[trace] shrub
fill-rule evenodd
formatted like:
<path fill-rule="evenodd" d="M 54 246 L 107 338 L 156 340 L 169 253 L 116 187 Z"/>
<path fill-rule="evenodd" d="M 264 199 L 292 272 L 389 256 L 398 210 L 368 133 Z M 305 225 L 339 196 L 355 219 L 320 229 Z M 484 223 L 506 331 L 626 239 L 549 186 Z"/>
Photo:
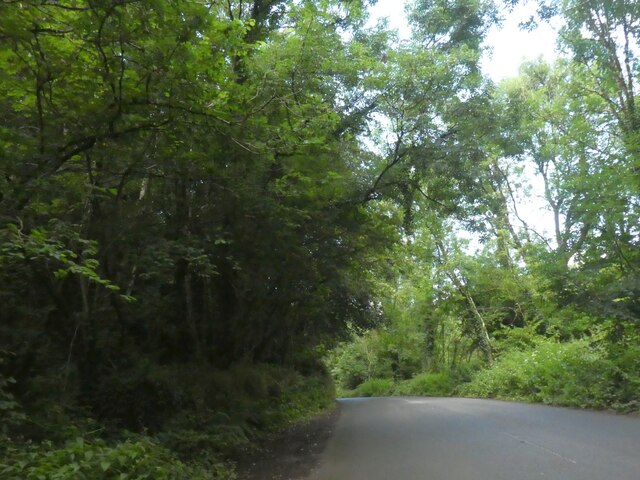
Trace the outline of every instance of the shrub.
<path fill-rule="evenodd" d="M 7 434 L 9 429 L 23 422 L 25 417 L 21 410 L 20 405 L 15 400 L 12 394 L 8 393 L 6 389 L 7 386 L 15 381 L 10 377 L 6 378 L 0 374 L 0 435 Z"/>
<path fill-rule="evenodd" d="M 97 432 L 104 433 L 104 427 L 88 419 L 80 423 L 60 409 L 49 410 L 49 415 L 55 414 L 53 420 L 38 429 L 47 435 L 23 436 L 20 442 L 5 434 L 13 421 L 22 418 L 18 406 L 5 390 L 10 380 L 0 377 L 0 415 L 0 447 L 0 478 L 10 480 L 69 480 L 73 479 L 112 480 L 230 480 L 236 478 L 232 469 L 219 459 L 231 457 L 244 449 L 263 431 L 279 429 L 327 408 L 335 399 L 332 381 L 316 369 L 313 375 L 305 376 L 290 368 L 268 365 L 237 365 L 225 371 L 178 367 L 170 369 L 159 368 L 151 369 L 137 376 L 129 375 L 118 381 L 111 376 L 101 384 L 118 387 L 111 397 L 124 392 L 122 400 L 109 404 L 102 400 L 104 417 L 120 426 L 124 424 L 125 401 L 131 400 L 134 415 L 129 422 L 135 427 L 155 426 L 157 431 L 114 444 L 91 436 Z M 161 405 L 159 411 L 167 416 L 162 422 L 151 422 L 158 414 L 152 411 L 147 414 L 141 408 L 154 391 L 162 395 L 149 404 L 151 409 Z M 73 428 L 64 427 L 64 418 Z M 39 442 L 34 438 L 46 438 L 47 442 Z M 61 431 L 60 435 L 50 435 L 55 430 Z M 138 399 L 133 398 L 136 391 L 141 395 Z"/>
<path fill-rule="evenodd" d="M 301 377 L 296 385 L 287 389 L 282 392 L 280 400 L 280 409 L 283 413 L 286 423 L 291 423 L 297 420 L 306 418 L 327 408 L 335 402 L 335 392 L 331 380 L 327 377 L 312 376 L 310 377 Z"/>
<path fill-rule="evenodd" d="M 58 449 L 46 442 L 39 445 L 28 445 L 24 448 L 9 448 L 5 456 L 5 460 L 0 460 L 0 477 L 9 480 L 76 480 L 82 478 L 97 480 L 172 480 L 179 479 L 202 480 L 231 480 L 236 477 L 231 470 L 219 463 L 211 463 L 207 465 L 188 465 L 179 461 L 166 449 L 161 447 L 148 439 L 122 442 L 112 446 L 100 441 L 89 442 L 81 438 L 77 438 Z"/>
<path fill-rule="evenodd" d="M 364 382 L 371 378 L 392 377 L 392 370 L 390 362 L 380 354 L 379 339 L 380 335 L 373 331 L 361 336 L 354 335 L 352 342 L 343 344 L 333 352 L 329 361 L 331 372 L 339 387 L 353 389 Z"/>
<path fill-rule="evenodd" d="M 616 367 L 604 354 L 600 349 L 592 345 L 586 340 L 576 340 L 564 344 L 549 339 L 532 350 L 524 351 L 510 351 L 496 361 L 493 366 L 476 374 L 470 383 L 464 384 L 458 389 L 458 393 L 468 396 L 491 397 L 526 400 L 560 405 L 584 407 L 605 407 L 611 403 L 612 383 L 616 373 Z"/>
<path fill-rule="evenodd" d="M 211 423 L 211 415 L 226 415 L 231 424 L 243 426 L 248 434 L 253 430 L 271 430 L 280 428 L 298 419 L 302 419 L 328 407 L 336 399 L 333 385 L 326 373 L 317 368 L 309 375 L 303 375 L 291 368 L 265 364 L 236 364 L 225 370 L 205 369 L 194 366 L 159 369 L 153 375 L 154 381 L 172 386 L 173 396 L 179 400 L 188 414 L 179 413 L 164 426 L 163 430 L 184 430 L 186 435 L 196 438 L 187 431 L 193 430 L 202 431 L 210 427 L 216 431 L 229 430 L 224 423 L 216 420 Z M 225 434 L 225 438 L 242 439 L 232 431 L 231 436 Z"/>
<path fill-rule="evenodd" d="M 170 382 L 162 382 L 141 370 L 133 370 L 128 372 L 118 372 L 101 379 L 90 400 L 93 411 L 98 419 L 117 427 L 137 432 L 161 430 L 166 420 L 178 411 L 179 407 L 175 400 L 174 385 Z"/>
<path fill-rule="evenodd" d="M 12 377 L 5 377 L 0 370 L 0 436 L 6 435 L 10 429 L 20 424 L 24 421 L 25 417 L 20 406 L 12 394 L 8 391 L 10 386 L 16 382 Z M 4 361 L 4 356 L 9 354 L 0 349 L 0 368 Z"/>
<path fill-rule="evenodd" d="M 447 396 L 451 395 L 455 387 L 455 380 L 449 372 L 442 372 L 438 373 L 426 373 L 420 374 L 409 380 L 402 382 L 396 389 L 395 393 L 401 395 L 428 396 Z"/>
<path fill-rule="evenodd" d="M 246 431 L 239 425 L 233 423 L 229 416 L 220 412 L 185 412 L 173 419 L 166 430 L 155 436 L 164 446 L 177 453 L 182 460 L 192 460 L 212 453 L 224 455 L 236 452 L 247 446 L 250 442 Z"/>
<path fill-rule="evenodd" d="M 624 411 L 640 411 L 640 346 L 636 345 L 629 344 L 625 345 L 617 345 L 610 350 L 608 358 L 612 358 L 617 368 L 616 378 L 614 379 L 615 395 L 612 405 L 616 409 Z"/>
<path fill-rule="evenodd" d="M 420 371 L 424 358 L 424 336 L 421 332 L 394 330 L 388 331 L 370 331 L 360 336 L 354 335 L 351 342 L 342 344 L 329 355 L 328 361 L 332 375 L 340 388 L 353 389 L 367 380 L 374 378 L 392 378 L 399 379 L 410 378 Z"/>
<path fill-rule="evenodd" d="M 393 393 L 394 385 L 393 381 L 391 379 L 383 378 L 369 379 L 358 386 L 352 391 L 349 396 L 358 397 L 375 397 L 388 396 Z"/>

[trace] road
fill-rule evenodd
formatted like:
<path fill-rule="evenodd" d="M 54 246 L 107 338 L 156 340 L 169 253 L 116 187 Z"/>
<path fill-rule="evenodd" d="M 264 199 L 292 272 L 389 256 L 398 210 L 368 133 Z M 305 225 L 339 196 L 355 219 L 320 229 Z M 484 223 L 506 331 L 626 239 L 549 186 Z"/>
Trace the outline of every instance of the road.
<path fill-rule="evenodd" d="M 333 435 L 321 457 L 320 466 L 310 475 L 309 480 L 627 480 L 640 480 L 640 418 L 636 417 L 500 401 L 450 398 L 374 398 L 340 400 L 342 411 Z"/>

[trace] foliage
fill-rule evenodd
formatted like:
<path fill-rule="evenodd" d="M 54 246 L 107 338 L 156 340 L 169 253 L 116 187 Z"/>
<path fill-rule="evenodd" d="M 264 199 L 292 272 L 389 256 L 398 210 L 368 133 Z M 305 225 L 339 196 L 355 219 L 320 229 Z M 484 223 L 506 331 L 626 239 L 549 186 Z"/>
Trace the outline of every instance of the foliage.
<path fill-rule="evenodd" d="M 359 2 L 266 2 L 214 4 L 162 0 L 150 2 L 8 2 L 0 5 L 0 112 L 5 120 L 0 128 L 0 294 L 3 305 L 0 349 L 11 352 L 0 371 L 1 430 L 12 428 L 23 441 L 49 439 L 52 447 L 33 448 L 30 466 L 48 452 L 64 452 L 68 433 L 65 420 L 79 428 L 79 417 L 88 418 L 106 438 L 126 430 L 153 435 L 184 458 L 207 450 L 228 454 L 246 446 L 262 430 L 280 428 L 330 405 L 332 390 L 317 363 L 317 352 L 346 333 L 347 324 L 363 327 L 377 320 L 375 277 L 379 260 L 398 234 L 385 209 L 363 200 L 379 165 L 358 139 L 384 85 L 385 68 L 380 56 L 390 35 L 382 29 L 364 30 L 365 11 Z M 21 416 L 20 404 L 29 421 L 8 425 Z"/>
<path fill-rule="evenodd" d="M 616 370 L 612 384 L 612 394 L 611 407 L 623 411 L 640 411 L 640 403 L 639 399 L 640 385 L 640 348 L 635 344 L 630 345 L 614 345 L 609 347 L 609 358 L 616 365 Z"/>
<path fill-rule="evenodd" d="M 355 397 L 381 397 L 390 395 L 393 391 L 394 385 L 392 380 L 387 378 L 374 378 L 366 381 L 357 386 L 355 389 L 349 392 L 348 396 Z"/>
<path fill-rule="evenodd" d="M 250 2 L 134 1 L 107 0 L 98 2 L 0 2 L 0 222 L 0 352 L 0 427 L 2 445 L 17 462 L 2 468 L 13 477 L 81 475 L 217 476 L 218 456 L 235 454 L 266 430 L 282 428 L 330 405 L 334 390 L 319 360 L 324 354 L 339 389 L 364 394 L 446 394 L 473 375 L 463 392 L 589 406 L 637 409 L 640 335 L 640 202 L 638 196 L 639 118 L 636 107 L 639 10 L 628 2 L 539 1 L 541 18 L 563 16 L 562 46 L 572 54 L 551 65 L 541 61 L 524 64 L 518 77 L 495 86 L 481 75 L 484 35 L 499 19 L 498 3 L 489 0 L 415 1 L 407 5 L 413 38 L 401 42 L 383 24 L 367 27 L 367 2 L 260 0 Z M 519 204 L 526 195 L 527 175 L 537 177 L 553 224 L 551 235 L 536 231 L 519 216 Z M 147 436 L 117 443 L 127 430 Z"/>
<path fill-rule="evenodd" d="M 398 371 L 399 365 L 398 351 L 405 357 L 409 354 L 406 343 L 398 348 L 392 343 L 394 338 L 386 332 L 372 331 L 361 336 L 355 335 L 350 343 L 346 343 L 336 349 L 332 354 L 332 358 L 329 362 L 331 366 L 332 373 L 340 386 L 347 389 L 352 389 L 365 382 L 372 379 L 385 377 L 390 378 L 394 377 L 394 370 Z"/>
<path fill-rule="evenodd" d="M 446 92 L 444 98 L 428 90 L 433 83 L 413 82 L 409 93 L 400 75 L 393 93 L 403 100 L 403 108 L 388 109 L 392 134 L 387 136 L 388 164 L 398 168 L 387 178 L 403 214 L 404 248 L 393 250 L 393 274 L 385 280 L 386 301 L 382 302 L 383 326 L 358 336 L 335 351 L 328 361 L 340 387 L 351 389 L 370 378 L 393 379 L 399 392 L 428 391 L 432 380 L 450 378 L 452 387 L 473 378 L 460 392 L 589 407 L 635 409 L 638 395 L 636 365 L 639 321 L 638 294 L 638 128 L 635 94 L 637 87 L 638 8 L 612 2 L 540 2 L 541 21 L 557 14 L 563 17 L 562 45 L 569 54 L 551 65 L 541 61 L 524 63 L 518 76 L 494 86 L 483 84 L 472 74 L 484 31 L 496 12 L 485 2 L 416 3 L 410 14 L 415 30 L 410 47 L 431 72 L 427 77 Z M 530 183 L 540 187 L 551 231 L 537 231 L 518 211 L 534 191 Z M 437 69 L 449 61 L 449 70 L 460 73 L 456 83 Z M 393 342 L 394 349 L 385 348 L 396 334 L 415 343 Z M 415 67 L 398 53 L 405 72 Z M 407 380 L 402 381 L 397 365 L 407 366 Z M 468 120 L 483 118 L 483 128 Z M 412 96 L 416 91 L 429 105 Z M 467 118 L 455 116 L 459 108 Z M 436 159 L 449 159 L 444 167 Z"/>
<path fill-rule="evenodd" d="M 0 442 L 2 441 L 2 437 L 6 436 L 9 432 L 12 429 L 23 422 L 25 418 L 23 411 L 13 395 L 8 391 L 10 386 L 15 383 L 15 379 L 11 377 L 5 377 L 0 374 Z M 3 362 L 4 352 L 0 351 L 0 366 Z"/>
<path fill-rule="evenodd" d="M 148 439 L 130 440 L 112 445 L 99 441 L 76 438 L 58 449 L 48 443 L 27 445 L 21 448 L 12 447 L 5 451 L 5 455 L 0 464 L 0 472 L 5 479 L 69 479 L 88 478 L 100 480 L 105 479 L 139 480 L 146 479 L 166 479 L 187 478 L 195 480 L 231 480 L 237 477 L 220 463 L 208 465 L 190 466 L 179 461 L 167 450 Z"/>
<path fill-rule="evenodd" d="M 439 373 L 422 373 L 409 380 L 404 381 L 397 386 L 394 393 L 398 395 L 423 396 L 431 396 L 444 397 L 452 395 L 455 385 L 455 380 L 450 372 L 441 372 Z"/>
<path fill-rule="evenodd" d="M 404 318 L 388 321 L 387 328 L 367 332 L 361 335 L 354 334 L 351 341 L 343 343 L 331 352 L 328 362 L 331 373 L 341 388 L 352 389 L 367 380 L 377 378 L 407 379 L 419 372 L 425 366 L 426 358 L 425 352 L 426 344 L 426 335 L 413 323 L 403 324 Z"/>
<path fill-rule="evenodd" d="M 601 408 L 613 405 L 616 392 L 614 380 L 618 372 L 615 364 L 607 358 L 606 353 L 599 347 L 586 340 L 578 340 L 562 343 L 550 339 L 539 343 L 536 348 L 522 351 L 515 350 L 504 355 L 491 368 L 478 372 L 469 383 L 461 386 L 458 392 L 464 395 L 524 400 L 579 407 Z"/>
<path fill-rule="evenodd" d="M 209 372 L 197 371 L 192 366 L 179 372 L 174 369 L 151 371 L 142 379 L 123 379 L 109 393 L 114 409 L 127 407 L 118 403 L 129 399 L 132 415 L 137 415 L 137 406 L 153 406 L 152 410 L 136 420 L 152 420 L 145 436 L 137 435 L 121 442 L 101 440 L 97 435 L 105 428 L 95 421 L 71 418 L 68 414 L 49 412 L 49 418 L 45 419 L 22 415 L 14 401 L 5 418 L 10 432 L 21 432 L 20 438 L 1 437 L 0 444 L 5 459 L 0 468 L 7 478 L 71 478 L 153 478 L 234 479 L 233 468 L 221 459 L 239 456 L 266 432 L 283 429 L 331 407 L 335 395 L 331 383 L 317 372 L 304 377 L 295 370 L 271 365 L 236 365 L 230 370 Z M 26 440 L 23 435 L 30 430 L 24 425 L 38 421 L 38 436 L 57 439 L 38 442 Z M 123 393 L 122 388 L 135 380 L 134 386 L 126 386 L 137 392 L 138 397 Z M 170 408 L 158 406 L 171 399 L 173 403 Z M 111 437 L 120 430 L 110 425 Z M 159 395 L 163 397 L 151 399 L 144 395 Z M 126 417 L 112 413 L 108 416 Z"/>

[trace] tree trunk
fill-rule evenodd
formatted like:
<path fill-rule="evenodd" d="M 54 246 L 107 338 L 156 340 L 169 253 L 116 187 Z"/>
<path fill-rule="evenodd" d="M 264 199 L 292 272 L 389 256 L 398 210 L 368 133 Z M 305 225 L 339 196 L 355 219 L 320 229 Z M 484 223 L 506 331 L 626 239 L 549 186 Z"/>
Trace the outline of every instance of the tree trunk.
<path fill-rule="evenodd" d="M 458 292 L 464 297 L 472 315 L 472 328 L 478 347 L 481 351 L 484 359 L 487 364 L 491 364 L 493 360 L 491 342 L 486 328 L 486 324 L 472 296 L 468 290 L 465 284 L 454 271 L 449 268 L 448 264 L 448 256 L 445 248 L 442 242 L 436 239 L 436 245 L 441 257 L 441 263 L 445 266 L 446 273 Z"/>

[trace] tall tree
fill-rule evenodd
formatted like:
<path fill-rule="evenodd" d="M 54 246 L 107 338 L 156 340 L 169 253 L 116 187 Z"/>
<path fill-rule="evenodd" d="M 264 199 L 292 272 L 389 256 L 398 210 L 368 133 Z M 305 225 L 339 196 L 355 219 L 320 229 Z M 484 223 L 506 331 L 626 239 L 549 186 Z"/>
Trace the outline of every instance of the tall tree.
<path fill-rule="evenodd" d="M 364 163 L 375 161 L 358 139 L 374 106 L 384 67 L 381 54 L 386 47 L 386 33 L 362 29 L 365 12 L 360 4 L 259 2 L 220 5 L 174 0 L 151 2 L 4 2 L 0 8 L 0 59 L 6 74 L 0 83 L 0 108 L 8 122 L 2 124 L 0 262 L 5 307 L 1 329 L 3 346 L 15 354 L 5 368 L 14 373 L 23 396 L 31 390 L 29 379 L 62 371 L 70 391 L 102 415 L 113 411 L 101 394 L 129 374 L 145 377 L 140 364 L 177 365 L 188 363 L 224 368 L 238 361 L 296 364 L 309 356 L 315 346 L 339 335 L 347 324 L 368 324 L 377 318 L 374 277 L 378 252 L 386 251 L 395 235 L 395 225 L 388 223 L 384 208 L 360 201 L 371 180 Z M 29 284 L 33 298 L 23 297 Z"/>

